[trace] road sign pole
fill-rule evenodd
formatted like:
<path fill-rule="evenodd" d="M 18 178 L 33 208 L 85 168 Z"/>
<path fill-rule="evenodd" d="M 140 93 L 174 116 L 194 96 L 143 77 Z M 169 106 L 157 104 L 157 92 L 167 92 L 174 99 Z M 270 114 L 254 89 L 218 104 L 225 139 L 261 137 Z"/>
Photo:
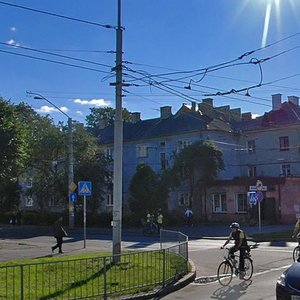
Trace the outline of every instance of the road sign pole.
<path fill-rule="evenodd" d="M 261 209 L 260 200 L 258 203 L 258 208 L 259 222 L 259 232 L 261 232 Z"/>
<path fill-rule="evenodd" d="M 84 196 L 84 206 L 83 213 L 84 229 L 84 248 L 86 248 L 86 196 Z"/>

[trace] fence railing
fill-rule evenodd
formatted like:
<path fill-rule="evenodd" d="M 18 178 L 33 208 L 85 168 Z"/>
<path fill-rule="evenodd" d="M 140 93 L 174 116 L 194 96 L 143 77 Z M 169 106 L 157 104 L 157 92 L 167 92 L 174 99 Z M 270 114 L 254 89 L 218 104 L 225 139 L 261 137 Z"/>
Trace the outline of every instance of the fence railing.
<path fill-rule="evenodd" d="M 146 291 L 165 286 L 169 283 L 179 278 L 188 272 L 188 242 L 186 241 L 163 249 L 151 251 L 137 252 L 122 254 L 118 263 L 114 263 L 112 256 L 65 260 L 0 266 L 0 299 L 12 299 L 25 300 L 38 299 L 42 300 L 51 299 L 84 299 L 98 297 L 105 299 L 118 296 L 125 294 L 133 294 L 142 291 Z"/>

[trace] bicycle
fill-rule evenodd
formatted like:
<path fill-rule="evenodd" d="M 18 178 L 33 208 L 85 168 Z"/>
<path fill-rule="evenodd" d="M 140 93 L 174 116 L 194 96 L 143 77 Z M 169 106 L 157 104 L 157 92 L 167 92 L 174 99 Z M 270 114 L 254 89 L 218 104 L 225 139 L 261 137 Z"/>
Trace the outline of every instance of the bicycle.
<path fill-rule="evenodd" d="M 236 254 L 233 258 L 229 253 L 229 249 L 231 248 L 225 248 L 225 252 L 228 254 L 224 255 L 224 260 L 222 261 L 218 267 L 217 272 L 217 276 L 218 280 L 221 285 L 225 286 L 229 285 L 232 280 L 234 274 L 238 276 L 240 272 L 238 266 L 239 256 L 237 255 Z M 243 280 L 247 281 L 251 279 L 253 272 L 253 260 L 252 260 L 250 252 L 246 251 L 245 253 L 244 260 L 245 271 L 244 272 Z M 251 250 L 251 245 L 250 248 Z"/>
<path fill-rule="evenodd" d="M 293 253 L 293 261 L 296 261 L 300 262 L 300 236 L 297 236 L 298 245 L 294 248 Z"/>

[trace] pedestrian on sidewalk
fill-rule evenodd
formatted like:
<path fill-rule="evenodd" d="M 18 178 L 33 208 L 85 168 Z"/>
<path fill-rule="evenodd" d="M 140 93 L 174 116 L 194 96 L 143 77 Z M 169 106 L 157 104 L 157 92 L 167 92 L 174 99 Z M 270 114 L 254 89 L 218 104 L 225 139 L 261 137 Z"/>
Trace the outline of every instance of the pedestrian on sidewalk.
<path fill-rule="evenodd" d="M 63 253 L 62 248 L 63 241 L 63 237 L 66 237 L 67 235 L 66 231 L 65 230 L 62 225 L 62 221 L 63 219 L 64 218 L 60 217 L 55 221 L 53 229 L 54 231 L 54 237 L 55 237 L 57 242 L 55 246 L 51 247 L 53 253 L 56 248 L 59 248 L 59 253 Z"/>
<path fill-rule="evenodd" d="M 157 232 L 160 233 L 160 229 L 162 228 L 163 222 L 163 216 L 161 210 L 162 209 L 159 209 L 157 215 Z"/>

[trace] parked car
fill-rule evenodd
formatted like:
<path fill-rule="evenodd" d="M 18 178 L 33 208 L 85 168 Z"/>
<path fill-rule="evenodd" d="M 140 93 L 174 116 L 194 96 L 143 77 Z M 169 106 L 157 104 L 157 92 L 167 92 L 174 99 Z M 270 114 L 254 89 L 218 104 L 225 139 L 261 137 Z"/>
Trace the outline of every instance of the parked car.
<path fill-rule="evenodd" d="M 300 263 L 298 262 L 294 262 L 288 269 L 283 272 L 283 273 L 277 281 L 276 288 L 276 299 L 279 300 L 300 300 Z"/>

